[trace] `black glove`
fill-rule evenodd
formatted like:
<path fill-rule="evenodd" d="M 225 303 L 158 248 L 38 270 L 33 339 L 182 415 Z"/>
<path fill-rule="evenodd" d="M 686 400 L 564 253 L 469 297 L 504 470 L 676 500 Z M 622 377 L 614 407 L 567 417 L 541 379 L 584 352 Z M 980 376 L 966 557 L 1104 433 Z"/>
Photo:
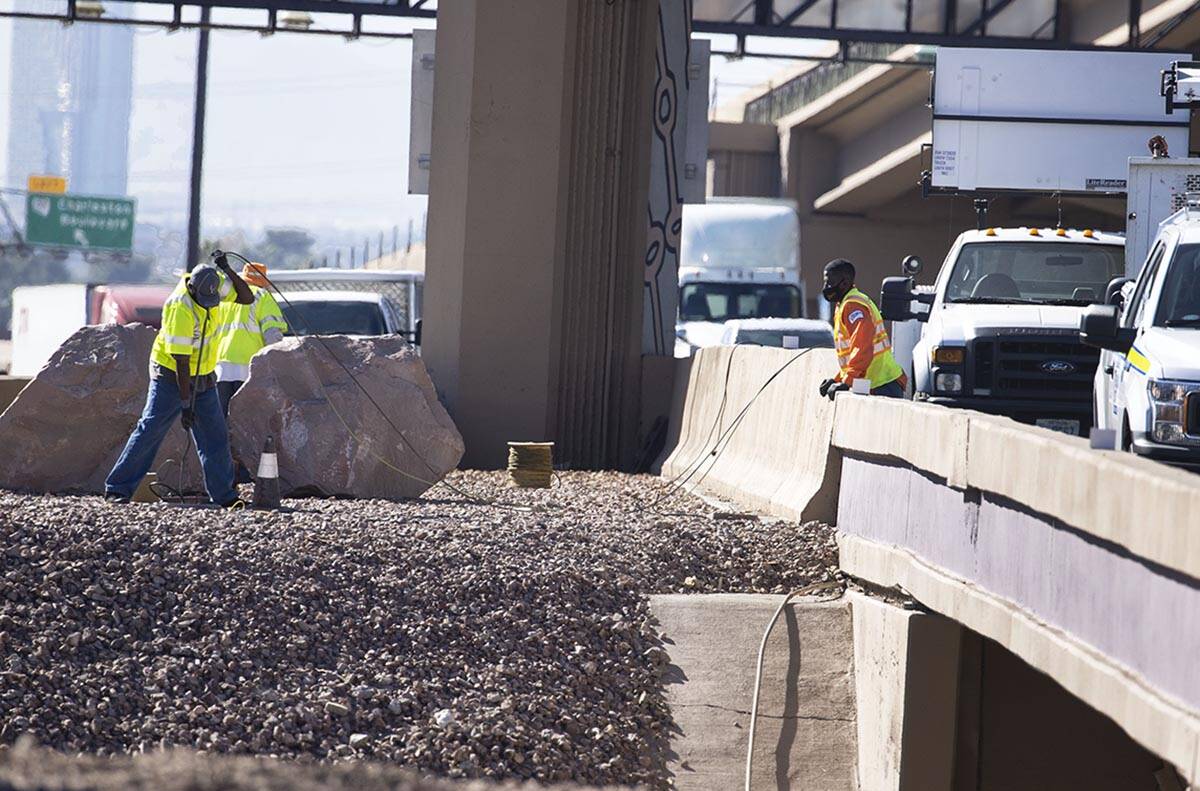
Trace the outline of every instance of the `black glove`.
<path fill-rule="evenodd" d="M 213 259 L 217 268 L 227 273 L 232 273 L 232 268 L 225 253 L 219 251 L 213 254 Z"/>
<path fill-rule="evenodd" d="M 194 412 L 192 408 L 188 406 L 184 406 L 181 411 L 181 424 L 186 431 L 190 431 L 194 424 Z"/>
<path fill-rule="evenodd" d="M 827 378 L 820 383 L 819 390 L 820 395 L 826 396 L 830 387 L 835 384 L 837 380 L 833 378 Z"/>
<path fill-rule="evenodd" d="M 847 391 L 851 389 L 850 385 L 844 382 L 834 382 L 827 390 L 825 394 L 832 401 L 834 400 L 838 392 Z"/>

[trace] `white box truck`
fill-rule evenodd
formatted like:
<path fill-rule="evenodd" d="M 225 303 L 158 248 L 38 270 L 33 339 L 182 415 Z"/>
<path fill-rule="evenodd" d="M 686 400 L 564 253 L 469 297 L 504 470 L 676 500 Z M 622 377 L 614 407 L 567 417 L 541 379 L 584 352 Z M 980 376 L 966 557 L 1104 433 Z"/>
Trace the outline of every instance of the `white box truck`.
<path fill-rule="evenodd" d="M 804 291 L 800 276 L 800 227 L 795 204 L 785 200 L 733 199 L 713 199 L 705 204 L 689 204 L 684 207 L 680 240 L 679 297 L 675 357 L 687 357 L 697 348 L 719 345 L 726 336 L 726 322 L 749 319 L 777 319 L 772 328 L 786 334 L 787 322 L 804 316 Z"/>
<path fill-rule="evenodd" d="M 52 285 L 16 287 L 13 292 L 11 376 L 35 376 L 62 343 L 84 325 L 113 323 L 124 324 L 138 322 L 159 327 L 162 306 L 172 289 L 170 285 L 112 284 L 56 284 Z"/>

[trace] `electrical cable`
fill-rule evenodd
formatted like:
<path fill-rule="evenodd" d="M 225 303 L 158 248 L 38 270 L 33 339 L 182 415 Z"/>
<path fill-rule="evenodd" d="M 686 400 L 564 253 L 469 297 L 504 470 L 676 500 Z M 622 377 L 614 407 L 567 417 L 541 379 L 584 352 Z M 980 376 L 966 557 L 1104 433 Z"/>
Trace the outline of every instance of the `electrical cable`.
<path fill-rule="evenodd" d="M 817 347 L 809 347 L 792 356 L 768 377 L 742 408 L 726 428 L 722 431 L 709 449 L 701 451 L 697 458 L 672 479 L 665 484 L 663 493 L 647 505 L 639 504 L 645 510 L 653 510 L 660 502 L 671 497 L 683 488 L 703 468 L 705 461 L 709 462 L 709 467 L 697 481 L 702 480 L 711 470 L 729 445 L 734 434 L 745 418 L 751 407 L 774 380 L 778 378 L 789 366 Z M 735 346 L 730 355 L 727 365 L 723 394 L 717 417 L 708 435 L 709 439 L 717 429 L 723 416 L 728 396 L 728 389 Z"/>
<path fill-rule="evenodd" d="M 401 430 L 349 368 L 336 354 L 320 335 L 312 333 L 312 327 L 307 321 L 303 321 L 303 313 L 292 304 L 273 281 L 263 273 L 264 279 L 268 285 L 304 324 L 305 336 L 313 338 L 338 365 L 361 391 L 416 458 L 432 473 L 436 475 L 436 471 L 407 438 Z M 378 461 L 389 469 L 403 476 L 426 485 L 430 489 L 441 485 L 476 505 L 491 505 L 528 510 L 521 507 L 477 496 L 445 480 L 431 481 L 401 469 L 374 451 L 350 425 L 325 392 L 325 400 L 348 434 L 356 440 Z M 254 263 L 236 251 L 214 251 L 214 256 L 231 255 L 248 264 Z M 314 375 L 324 391 L 324 385 L 313 368 Z M 307 360 L 311 368 L 311 360 Z"/>
<path fill-rule="evenodd" d="M 764 659 L 767 642 L 775 624 L 789 602 L 796 597 L 839 586 L 838 582 L 823 582 L 811 584 L 787 594 L 781 602 L 766 627 L 758 652 L 750 718 L 748 729 L 748 742 L 744 784 L 744 791 L 751 791 L 751 784 L 756 725 Z"/>
<path fill-rule="evenodd" d="M 541 442 L 511 442 L 509 446 L 509 451 L 507 471 L 515 485 L 524 488 L 550 488 L 555 473 L 553 469 L 552 456 L 553 443 Z"/>
<path fill-rule="evenodd" d="M 641 510 L 653 511 L 658 504 L 677 493 L 702 469 L 707 460 L 710 466 L 698 480 L 702 480 L 717 462 L 753 405 L 774 380 L 796 361 L 816 347 L 809 347 L 792 356 L 765 380 L 724 430 L 720 433 L 710 449 L 702 452 L 697 458 L 663 487 L 663 492 L 647 505 L 632 497 Z M 490 498 L 477 496 L 445 480 L 431 481 L 400 469 L 370 448 L 354 430 L 326 394 L 325 399 L 345 430 L 362 445 L 379 462 L 396 473 L 424 484 L 431 489 L 441 485 L 473 504 L 504 507 L 525 511 L 530 509 Z M 349 368 L 328 345 L 322 336 L 311 333 L 311 325 L 304 321 L 306 336 L 315 339 L 361 391 L 402 441 L 430 472 L 436 474 L 433 468 L 407 438 L 386 412 Z M 735 345 L 727 361 L 722 398 L 715 421 L 705 441 L 705 447 L 718 430 L 727 405 L 733 358 L 737 350 Z M 295 307 L 269 277 L 263 276 L 268 285 L 291 310 L 295 315 L 303 320 L 303 313 Z M 217 250 L 212 256 L 231 255 L 248 264 L 254 263 L 238 252 Z"/>

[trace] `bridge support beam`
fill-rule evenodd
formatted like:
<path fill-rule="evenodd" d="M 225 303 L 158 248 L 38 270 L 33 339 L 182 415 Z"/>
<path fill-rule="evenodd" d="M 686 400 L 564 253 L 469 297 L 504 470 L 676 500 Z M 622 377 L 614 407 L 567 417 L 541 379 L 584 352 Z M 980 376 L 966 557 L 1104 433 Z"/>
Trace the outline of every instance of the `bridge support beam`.
<path fill-rule="evenodd" d="M 858 715 L 858 787 L 864 791 L 949 791 L 953 786 L 960 649 L 963 630 L 954 622 L 937 615 L 902 608 L 868 596 L 853 593 L 849 595 L 853 617 L 855 680 Z"/>
<path fill-rule="evenodd" d="M 465 466 L 492 468 L 504 465 L 507 440 L 552 440 L 558 443 L 556 460 L 577 467 L 624 466 L 636 451 L 640 399 L 642 288 L 657 3 L 592 3 L 583 0 L 457 0 L 439 7 L 438 19 L 423 353 L 433 380 L 466 440 Z"/>

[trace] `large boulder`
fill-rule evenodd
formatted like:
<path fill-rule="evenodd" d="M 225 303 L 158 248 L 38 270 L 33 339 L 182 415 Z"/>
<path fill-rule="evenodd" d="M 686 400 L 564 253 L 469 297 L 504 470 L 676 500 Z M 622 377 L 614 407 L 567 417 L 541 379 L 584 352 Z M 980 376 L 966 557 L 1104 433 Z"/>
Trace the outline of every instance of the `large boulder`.
<path fill-rule="evenodd" d="M 101 494 L 105 479 L 118 458 L 143 409 L 149 385 L 149 355 L 157 331 L 145 324 L 84 326 L 66 341 L 0 417 L 0 488 L 41 493 Z M 152 469 L 164 471 L 164 480 L 172 486 L 178 486 L 179 467 L 164 462 L 181 459 L 187 440 L 181 426 L 170 430 Z M 185 487 L 192 490 L 202 490 L 201 466 L 193 448 L 187 463 Z"/>
<path fill-rule="evenodd" d="M 281 492 L 284 496 L 306 494 L 368 498 L 398 499 L 417 497 L 456 467 L 464 452 L 463 439 L 440 402 L 421 358 L 400 337 L 354 338 L 344 336 L 290 337 L 258 353 L 252 360 L 249 379 L 230 403 L 230 426 L 234 455 L 254 473 L 268 434 L 276 441 Z"/>

